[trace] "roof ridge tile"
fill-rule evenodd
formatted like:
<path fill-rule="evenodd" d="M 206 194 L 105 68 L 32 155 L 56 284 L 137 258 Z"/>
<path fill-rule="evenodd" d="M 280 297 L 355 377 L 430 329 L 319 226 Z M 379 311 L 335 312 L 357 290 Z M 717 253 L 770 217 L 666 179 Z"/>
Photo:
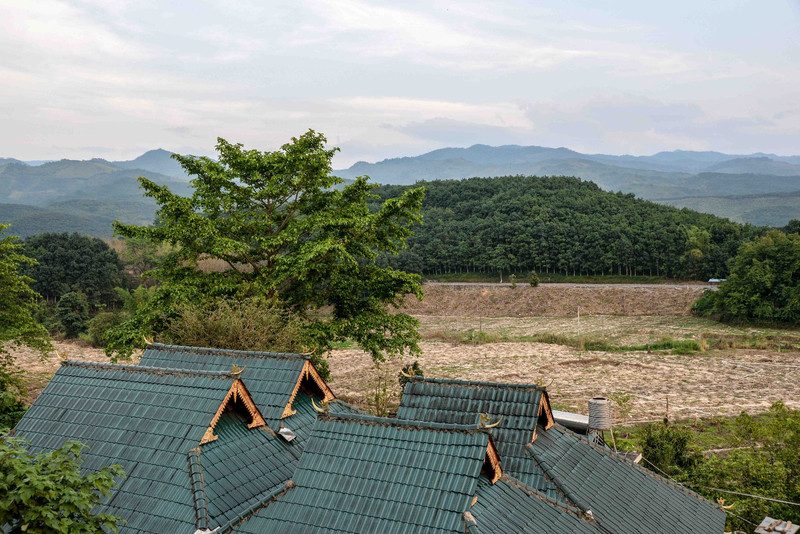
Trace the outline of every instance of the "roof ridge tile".
<path fill-rule="evenodd" d="M 138 365 L 109 363 L 81 361 L 75 360 L 62 360 L 61 365 L 69 367 L 80 367 L 111 371 L 123 371 L 135 373 L 141 373 L 163 375 L 167 374 L 179 376 L 217 378 L 230 379 L 235 378 L 230 371 L 206 371 L 194 369 L 182 369 L 142 366 Z"/>
<path fill-rule="evenodd" d="M 152 349 L 184 352 L 205 353 L 222 356 L 255 357 L 262 357 L 292 359 L 299 359 L 308 360 L 311 358 L 307 355 L 295 353 L 286 353 L 259 351 L 251 351 L 231 349 L 185 346 L 156 343 L 151 343 L 144 350 Z"/>
<path fill-rule="evenodd" d="M 545 387 L 535 384 L 522 384 L 495 382 L 474 381 L 455 379 L 432 378 L 421 376 L 413 375 L 407 378 L 410 381 L 414 381 L 445 385 L 459 385 L 480 388 L 515 389 L 546 391 Z"/>
<path fill-rule="evenodd" d="M 355 421 L 370 424 L 416 428 L 435 430 L 453 432 L 471 433 L 484 432 L 488 434 L 487 430 L 478 426 L 477 416 L 475 425 L 461 425 L 457 424 L 428 422 L 418 420 L 404 419 L 399 419 L 395 417 L 381 417 L 368 414 L 361 414 L 353 413 L 341 414 L 321 413 L 319 418 L 332 420 Z"/>

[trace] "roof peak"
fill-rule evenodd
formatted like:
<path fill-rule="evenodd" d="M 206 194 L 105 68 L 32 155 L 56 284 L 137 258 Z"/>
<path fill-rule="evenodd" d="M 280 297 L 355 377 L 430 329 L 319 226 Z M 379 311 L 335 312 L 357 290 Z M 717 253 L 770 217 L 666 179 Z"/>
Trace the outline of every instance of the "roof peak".
<path fill-rule="evenodd" d="M 194 353 L 211 354 L 221 356 L 230 356 L 243 357 L 262 358 L 266 357 L 271 358 L 300 359 L 309 360 L 309 356 L 303 354 L 255 351 L 201 347 L 182 346 L 157 343 L 150 343 L 144 350 L 152 349 Z"/>
<path fill-rule="evenodd" d="M 479 381 L 474 381 L 453 379 L 432 378 L 421 376 L 412 375 L 408 377 L 408 381 L 417 381 L 436 384 L 447 385 L 459 385 L 468 387 L 481 388 L 512 389 L 534 390 L 539 391 L 546 391 L 546 387 L 535 384 L 523 384 Z"/>
<path fill-rule="evenodd" d="M 65 360 L 61 362 L 62 366 L 93 368 L 100 370 L 115 371 L 123 371 L 133 373 L 140 373 L 160 375 L 170 375 L 190 377 L 201 377 L 230 379 L 237 378 L 228 371 L 205 371 L 193 369 L 180 369 L 142 366 L 138 365 L 107 363 L 93 362 L 70 360 Z"/>
<path fill-rule="evenodd" d="M 417 420 L 401 419 L 393 417 L 382 417 L 366 414 L 341 414 L 321 413 L 320 419 L 351 421 L 374 425 L 380 425 L 411 428 L 426 429 L 439 431 L 469 433 L 485 432 L 485 429 L 478 426 L 478 414 L 476 414 L 476 421 L 475 425 L 464 425 L 445 423 L 426 422 Z"/>

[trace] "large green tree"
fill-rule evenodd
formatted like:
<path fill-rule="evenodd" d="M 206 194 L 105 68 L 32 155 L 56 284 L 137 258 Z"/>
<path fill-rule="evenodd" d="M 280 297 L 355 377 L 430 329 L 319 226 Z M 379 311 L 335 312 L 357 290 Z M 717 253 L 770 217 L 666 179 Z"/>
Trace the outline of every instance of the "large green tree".
<path fill-rule="evenodd" d="M 68 442 L 58 449 L 46 453 L 30 454 L 26 449 L 24 440 L 0 436 L 0 530 L 8 527 L 10 534 L 37 534 L 54 533 L 73 534 L 107 532 L 117 532 L 118 517 L 102 513 L 94 513 L 94 509 L 117 485 L 116 480 L 124 475 L 121 467 L 117 465 L 104 468 L 98 472 L 82 475 L 81 470 L 83 445 L 77 442 Z"/>
<path fill-rule="evenodd" d="M 36 260 L 36 265 L 28 269 L 28 274 L 36 280 L 32 288 L 48 299 L 58 300 L 62 295 L 71 291 L 81 291 L 88 297 L 89 303 L 93 308 L 114 302 L 116 297 L 113 289 L 123 283 L 122 265 L 116 252 L 100 239 L 73 233 L 46 233 L 30 237 L 25 240 L 24 254 Z"/>
<path fill-rule="evenodd" d="M 148 273 L 160 284 L 153 299 L 110 335 L 109 351 L 123 356 L 142 343 L 143 335 L 161 332 L 186 304 L 204 304 L 217 299 L 261 296 L 274 301 L 306 321 L 304 331 L 310 349 L 325 350 L 336 340 L 353 339 L 377 360 L 406 351 L 418 352 L 417 320 L 405 314 L 392 312 L 408 293 L 421 297 L 420 277 L 374 262 L 380 252 L 394 253 L 404 246 L 414 224 L 419 222 L 424 189 L 411 189 L 371 210 L 366 201 L 376 198 L 366 176 L 347 184 L 331 174 L 331 160 L 337 149 L 328 149 L 324 135 L 309 131 L 275 151 L 244 150 L 243 146 L 218 139 L 218 161 L 204 157 L 174 156 L 192 178 L 193 196 L 184 198 L 145 178 L 139 179 L 146 195 L 157 201 L 159 226 L 144 227 L 114 223 L 118 233 L 127 238 L 141 238 L 173 246 L 158 268 Z M 211 270 L 200 268 L 207 259 L 221 260 L 228 268 Z"/>
<path fill-rule="evenodd" d="M 788 323 L 795 324 L 800 323 L 800 234 L 785 234 L 777 230 L 772 230 L 762 237 L 743 244 L 736 255 L 731 261 L 731 272 L 727 279 L 716 292 L 710 292 L 695 304 L 695 310 L 702 314 L 714 313 L 725 319 Z"/>
<path fill-rule="evenodd" d="M 21 274 L 22 266 L 36 264 L 33 260 L 20 254 L 21 245 L 16 242 L 16 236 L 5 236 L 0 241 L 0 427 L 12 427 L 21 415 L 23 407 L 20 399 L 24 393 L 25 389 L 9 347 L 23 345 L 45 354 L 52 350 L 47 331 L 31 317 L 36 305 L 37 294 L 29 287 L 33 280 Z M 0 224 L 0 236 L 9 226 Z"/>

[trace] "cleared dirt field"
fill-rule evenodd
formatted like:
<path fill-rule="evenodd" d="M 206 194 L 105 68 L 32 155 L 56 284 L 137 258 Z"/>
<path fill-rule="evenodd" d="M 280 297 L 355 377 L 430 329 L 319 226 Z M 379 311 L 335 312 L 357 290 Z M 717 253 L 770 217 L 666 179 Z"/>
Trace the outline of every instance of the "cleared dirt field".
<path fill-rule="evenodd" d="M 689 307 L 701 290 L 694 288 L 570 288 L 566 290 L 543 287 L 457 288 L 427 286 L 425 302 L 416 304 L 409 310 L 421 320 L 422 354 L 417 360 L 427 376 L 488 381 L 531 383 L 541 379 L 548 387 L 555 408 L 586 413 L 588 398 L 600 395 L 630 394 L 630 399 L 615 411 L 616 423 L 659 420 L 668 412 L 671 419 L 691 419 L 738 414 L 742 409 L 757 414 L 779 399 L 792 408 L 800 408 L 800 352 L 780 348 L 800 346 L 800 331 L 734 327 L 688 316 Z M 357 349 L 334 350 L 329 359 L 334 380 L 331 385 L 337 395 L 368 410 L 374 410 L 374 396 L 381 377 L 388 390 L 378 389 L 391 410 L 399 402 L 398 370 L 411 359 L 388 362 L 376 370 L 369 356 Z M 103 352 L 80 343 L 57 342 L 58 355 L 44 362 L 28 350 L 15 351 L 17 359 L 26 374 L 32 401 L 65 358 L 108 362 Z M 752 348 L 702 351 L 689 356 L 617 349 L 667 340 L 690 340 L 701 344 L 714 339 L 729 339 Z M 574 340 L 601 339 L 618 350 L 610 351 L 581 351 Z M 571 342 L 566 344 L 529 342 L 528 337 L 549 336 Z M 464 342 L 474 338 L 478 331 L 491 343 L 475 344 Z M 536 310 L 562 311 L 563 316 L 537 316 Z M 576 317 L 577 306 L 581 306 L 581 318 Z"/>
<path fill-rule="evenodd" d="M 424 342 L 421 346 L 423 353 L 417 360 L 427 376 L 486 381 L 533 383 L 540 379 L 547 385 L 555 408 L 586 413 L 588 398 L 623 393 L 632 395 L 626 407 L 630 409 L 629 417 L 624 417 L 621 409 L 615 408 L 616 423 L 661 420 L 666 413 L 668 401 L 670 419 L 692 419 L 737 414 L 744 409 L 753 414 L 764 411 L 775 401 L 782 400 L 791 408 L 800 408 L 800 353 L 780 353 L 748 350 L 718 351 L 696 355 L 649 354 L 645 352 L 620 353 L 588 352 L 557 345 L 537 343 L 504 342 L 470 345 L 441 342 Z M 375 370 L 368 355 L 358 350 L 337 350 L 329 358 L 334 381 L 331 386 L 337 395 L 360 406 L 369 406 L 378 376 L 385 376 L 398 393 L 397 375 L 403 364 L 412 360 L 388 362 L 382 365 L 383 370 Z"/>
<path fill-rule="evenodd" d="M 405 300 L 407 312 L 413 315 L 440 315 L 482 317 L 558 317 L 577 316 L 579 307 L 581 314 L 598 315 L 639 316 L 643 315 L 682 316 L 689 315 L 692 303 L 703 294 L 704 289 L 696 286 L 632 286 L 570 287 L 541 285 L 537 287 L 519 284 L 515 289 L 507 286 L 479 287 L 452 285 L 428 285 L 424 287 L 425 299 L 421 302 L 412 297 Z"/>

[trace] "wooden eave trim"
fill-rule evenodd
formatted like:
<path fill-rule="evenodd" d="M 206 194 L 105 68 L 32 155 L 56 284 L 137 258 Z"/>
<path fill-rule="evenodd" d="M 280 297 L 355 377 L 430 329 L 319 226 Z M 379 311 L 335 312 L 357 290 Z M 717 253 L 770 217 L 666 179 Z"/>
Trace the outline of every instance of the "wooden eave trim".
<path fill-rule="evenodd" d="M 546 421 L 544 427 L 546 431 L 556 424 L 549 403 L 548 397 L 546 391 L 542 391 L 540 399 L 538 412 L 537 415 L 537 424 L 533 430 L 531 443 L 536 441 L 537 437 L 538 421 L 544 414 Z"/>
<path fill-rule="evenodd" d="M 335 396 L 328 386 L 316 370 L 308 359 L 304 364 L 293 390 L 289 401 L 285 407 L 280 419 L 293 415 L 296 413 L 292 406 L 304 380 L 312 380 L 323 393 L 324 397 L 322 402 L 329 402 L 335 399 Z"/>
<path fill-rule="evenodd" d="M 549 429 L 555 425 L 555 421 L 549 402 L 549 398 L 546 391 L 543 391 L 540 402 L 540 407 L 539 416 L 541 416 L 543 411 L 546 416 L 547 422 L 545 425 L 545 430 Z"/>
<path fill-rule="evenodd" d="M 503 475 L 501 468 L 499 455 L 491 439 L 490 438 L 487 445 L 486 456 L 484 462 L 484 466 L 488 462 L 491 467 L 493 474 L 491 480 L 492 484 L 496 483 Z"/>
<path fill-rule="evenodd" d="M 266 423 L 252 399 L 245 385 L 239 378 L 234 381 L 204 434 L 200 443 L 202 445 L 218 439 L 218 436 L 214 435 L 214 428 L 230 402 L 241 401 L 244 405 L 252 419 L 251 423 L 247 425 L 249 429 L 264 426 Z"/>

